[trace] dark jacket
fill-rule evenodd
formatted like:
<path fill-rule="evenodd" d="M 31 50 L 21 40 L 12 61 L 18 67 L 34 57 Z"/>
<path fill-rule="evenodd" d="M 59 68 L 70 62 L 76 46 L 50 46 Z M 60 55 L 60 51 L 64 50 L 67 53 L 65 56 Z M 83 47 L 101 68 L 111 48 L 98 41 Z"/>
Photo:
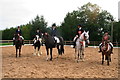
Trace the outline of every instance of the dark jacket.
<path fill-rule="evenodd" d="M 42 33 L 40 32 L 36 32 L 36 36 L 37 34 L 41 39 Z"/>
<path fill-rule="evenodd" d="M 17 29 L 16 32 L 17 35 L 18 33 L 21 37 L 22 34 L 22 31 Z"/>
<path fill-rule="evenodd" d="M 56 29 L 52 29 L 51 32 L 51 36 L 57 36 L 58 34 L 57 33 L 57 29 L 55 28 Z"/>

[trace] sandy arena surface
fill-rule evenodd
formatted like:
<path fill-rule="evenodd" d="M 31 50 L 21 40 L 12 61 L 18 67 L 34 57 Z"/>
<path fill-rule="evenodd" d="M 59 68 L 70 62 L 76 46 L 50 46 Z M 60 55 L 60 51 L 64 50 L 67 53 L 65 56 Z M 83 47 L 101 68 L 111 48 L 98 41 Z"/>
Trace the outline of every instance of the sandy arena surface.
<path fill-rule="evenodd" d="M 53 54 L 53 61 L 46 61 L 46 51 L 44 46 L 41 47 L 41 50 L 43 54 L 39 57 L 38 56 L 34 56 L 33 53 L 34 51 L 33 46 L 23 46 L 22 49 L 22 57 L 18 58 L 15 57 L 15 47 L 11 46 L 13 47 L 3 47 L 2 50 L 2 62 L 3 78 L 118 78 L 118 49 L 116 48 L 113 49 L 114 54 L 112 54 L 112 61 L 108 67 L 106 61 L 103 66 L 101 63 L 101 53 L 98 53 L 98 48 L 96 48 L 90 47 L 85 49 L 85 60 L 86 61 L 77 63 L 75 60 L 74 53 L 74 49 L 69 46 L 65 46 L 65 54 L 61 56 L 58 57 L 60 58 L 56 58 L 57 56 L 57 51 L 54 47 Z"/>

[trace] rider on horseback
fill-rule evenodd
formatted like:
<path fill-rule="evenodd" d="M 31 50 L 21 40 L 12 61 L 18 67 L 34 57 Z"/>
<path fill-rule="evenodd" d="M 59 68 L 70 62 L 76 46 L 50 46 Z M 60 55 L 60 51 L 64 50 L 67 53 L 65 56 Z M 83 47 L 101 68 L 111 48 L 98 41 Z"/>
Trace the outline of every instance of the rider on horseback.
<path fill-rule="evenodd" d="M 15 34 L 19 35 L 22 40 L 22 45 L 24 45 L 24 42 L 23 44 L 24 40 L 24 39 L 22 35 L 22 32 L 19 25 L 18 27 Z M 15 37 L 13 37 L 13 45 L 15 45 Z"/>
<path fill-rule="evenodd" d="M 52 26 L 51 35 L 55 40 L 55 44 L 59 43 L 60 41 L 58 37 L 58 32 L 56 28 L 56 24 L 54 23 Z"/>
<path fill-rule="evenodd" d="M 83 30 L 81 25 L 79 23 L 77 30 L 76 29 L 76 34 L 74 42 L 74 47 L 73 47 L 74 49 L 76 45 L 76 41 L 77 39 L 80 35 L 81 34 L 85 31 Z M 81 32 L 80 34 L 78 33 Z"/>
<path fill-rule="evenodd" d="M 40 43 L 42 41 L 41 37 L 42 39 L 42 34 L 39 28 L 37 28 L 36 32 L 36 36 L 35 34 L 36 38 L 38 35 L 39 38 Z M 37 40 L 34 38 L 34 43 L 33 46 L 35 44 Z"/>
<path fill-rule="evenodd" d="M 110 41 L 110 34 L 109 36 L 108 31 L 105 31 L 105 33 L 102 38 L 102 43 L 99 44 L 99 47 L 100 51 L 98 52 L 102 52 L 102 47 L 104 42 L 106 42 L 110 45 L 111 49 L 111 53 L 114 53 L 112 52 L 113 48 L 113 45 Z"/>

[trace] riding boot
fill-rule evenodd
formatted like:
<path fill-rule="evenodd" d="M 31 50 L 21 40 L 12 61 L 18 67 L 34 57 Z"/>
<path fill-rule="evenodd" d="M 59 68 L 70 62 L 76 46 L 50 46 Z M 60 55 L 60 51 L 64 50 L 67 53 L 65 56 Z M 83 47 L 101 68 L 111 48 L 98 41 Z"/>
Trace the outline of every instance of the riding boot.
<path fill-rule="evenodd" d="M 32 46 L 35 46 L 35 44 L 34 42 Z"/>
<path fill-rule="evenodd" d="M 109 45 L 111 46 L 111 54 L 113 54 L 113 47 L 110 43 Z"/>
<path fill-rule="evenodd" d="M 102 52 L 101 47 L 99 51 L 98 50 L 99 53 Z"/>
<path fill-rule="evenodd" d="M 73 48 L 75 48 L 77 39 L 77 37 L 73 43 Z"/>
<path fill-rule="evenodd" d="M 103 45 L 100 45 L 99 48 L 99 52 L 98 50 L 99 53 L 102 52 L 101 46 Z"/>
<path fill-rule="evenodd" d="M 75 48 L 76 44 L 76 42 L 73 42 L 73 48 Z"/>

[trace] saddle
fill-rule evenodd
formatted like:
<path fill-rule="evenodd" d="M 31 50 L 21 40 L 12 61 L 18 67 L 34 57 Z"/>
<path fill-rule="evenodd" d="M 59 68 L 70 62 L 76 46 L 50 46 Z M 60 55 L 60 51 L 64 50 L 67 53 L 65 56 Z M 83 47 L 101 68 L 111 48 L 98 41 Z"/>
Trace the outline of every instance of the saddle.
<path fill-rule="evenodd" d="M 60 43 L 60 39 L 58 37 L 54 36 L 53 39 L 54 37 L 55 43 Z"/>
<path fill-rule="evenodd" d="M 105 46 L 102 42 L 102 50 L 104 50 L 105 48 L 106 52 L 110 50 L 111 48 L 110 44 L 107 42 L 105 42 Z"/>
<path fill-rule="evenodd" d="M 82 47 L 83 45 L 83 41 L 80 41 L 81 45 Z"/>

